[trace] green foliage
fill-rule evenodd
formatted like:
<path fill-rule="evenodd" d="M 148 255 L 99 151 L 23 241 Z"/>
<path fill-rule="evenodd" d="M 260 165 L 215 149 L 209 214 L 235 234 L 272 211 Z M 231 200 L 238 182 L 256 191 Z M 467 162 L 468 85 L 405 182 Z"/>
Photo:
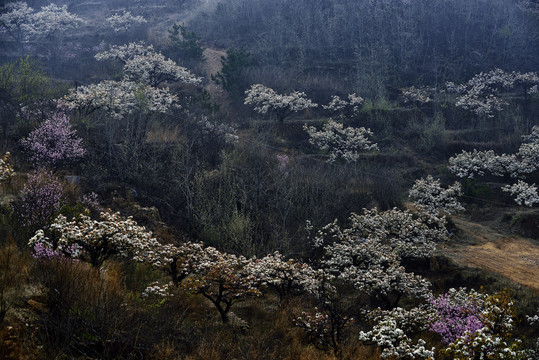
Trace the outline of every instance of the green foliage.
<path fill-rule="evenodd" d="M 193 97 L 193 102 L 194 104 L 198 104 L 202 109 L 206 110 L 211 113 L 216 113 L 218 112 L 220 107 L 219 104 L 211 101 L 211 96 L 209 92 L 207 90 L 203 89 L 202 93 L 200 95 L 196 96 Z"/>
<path fill-rule="evenodd" d="M 425 153 L 433 151 L 439 150 L 443 139 L 443 134 L 445 130 L 445 118 L 441 112 L 437 112 L 433 119 L 425 119 L 422 121 L 415 121 L 410 127 L 410 131 L 409 136 L 411 145 L 417 150 Z"/>
<path fill-rule="evenodd" d="M 492 193 L 491 189 L 484 185 L 478 185 L 475 179 L 465 178 L 461 180 L 462 188 L 464 196 L 486 198 L 490 197 Z"/>
<path fill-rule="evenodd" d="M 218 246 L 232 252 L 237 252 L 247 255 L 253 255 L 252 237 L 253 233 L 253 225 L 248 212 L 246 189 L 241 180 L 241 174 L 237 168 L 238 154 L 223 151 L 221 155 L 221 163 L 217 170 L 197 176 L 196 181 L 198 190 L 198 195 L 195 201 L 195 211 L 198 215 L 198 221 L 201 226 L 201 235 L 204 241 L 209 244 Z"/>
<path fill-rule="evenodd" d="M 0 101 L 11 105 L 28 104 L 37 101 L 49 100 L 57 97 L 65 90 L 63 86 L 59 86 L 53 82 L 51 78 L 44 72 L 42 64 L 35 60 L 27 56 L 12 63 L 4 64 L 0 66 Z"/>
<path fill-rule="evenodd" d="M 83 205 L 79 203 L 78 203 L 73 206 L 69 205 L 70 204 L 65 204 L 60 208 L 59 213 L 65 216 L 69 219 L 74 218 L 81 214 L 85 212 L 85 209 Z"/>
<path fill-rule="evenodd" d="M 212 75 L 212 80 L 221 85 L 234 97 L 238 98 L 243 97 L 243 94 L 248 85 L 245 79 L 244 73 L 247 68 L 252 65 L 252 61 L 250 53 L 241 48 L 239 49 L 228 49 L 226 58 L 221 56 L 222 70 L 215 75 Z"/>
<path fill-rule="evenodd" d="M 185 61 L 193 61 L 200 62 L 204 60 L 204 54 L 203 56 L 204 49 L 201 45 L 200 38 L 195 33 L 188 30 L 186 26 L 175 23 L 168 31 L 170 44 L 171 49 L 178 58 Z"/>

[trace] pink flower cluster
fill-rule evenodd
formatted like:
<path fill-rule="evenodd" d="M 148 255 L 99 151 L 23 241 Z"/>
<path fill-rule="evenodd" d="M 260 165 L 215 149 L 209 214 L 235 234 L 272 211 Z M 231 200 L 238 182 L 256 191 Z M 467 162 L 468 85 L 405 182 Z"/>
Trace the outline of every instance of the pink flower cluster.
<path fill-rule="evenodd" d="M 82 146 L 82 139 L 76 135 L 76 131 L 72 129 L 66 114 L 62 112 L 56 112 L 36 129 L 30 133 L 28 137 L 21 140 L 22 146 L 28 151 L 31 162 L 38 166 L 47 165 L 56 166 L 62 163 L 78 160 L 85 155 L 85 150 Z"/>
<path fill-rule="evenodd" d="M 430 330 L 440 335 L 444 344 L 448 344 L 452 343 L 458 338 L 462 336 L 467 332 L 472 333 L 480 329 L 484 326 L 481 316 L 480 304 L 475 296 L 456 296 L 458 291 L 454 289 L 447 293 L 431 299 L 429 301 L 438 315 L 438 319 L 430 325 Z"/>

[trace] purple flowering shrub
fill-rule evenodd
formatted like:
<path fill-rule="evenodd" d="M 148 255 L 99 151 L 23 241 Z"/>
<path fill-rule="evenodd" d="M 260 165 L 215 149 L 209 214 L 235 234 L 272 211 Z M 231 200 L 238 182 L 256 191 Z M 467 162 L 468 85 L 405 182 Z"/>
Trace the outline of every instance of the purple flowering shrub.
<path fill-rule="evenodd" d="M 85 151 L 82 145 L 82 139 L 76 135 L 76 131 L 72 129 L 68 118 L 64 112 L 59 111 L 54 113 L 37 128 L 29 134 L 27 138 L 20 140 L 21 144 L 29 154 L 29 159 L 36 167 L 49 166 L 57 166 L 63 163 L 76 161 L 84 156 Z"/>
<path fill-rule="evenodd" d="M 100 204 L 98 195 L 94 192 L 90 192 L 90 193 L 85 194 L 80 197 L 79 201 L 81 205 L 91 210 L 99 211 L 103 210 L 103 209 Z"/>
<path fill-rule="evenodd" d="M 466 293 L 466 289 L 461 288 L 459 289 L 450 289 L 447 293 L 430 299 L 429 301 L 436 315 L 429 327 L 429 330 L 440 335 L 444 344 L 448 344 L 452 343 L 467 332 L 472 333 L 482 328 L 484 324 L 481 315 L 484 300 L 482 295 L 472 290 Z"/>
<path fill-rule="evenodd" d="M 76 262 L 78 259 L 74 259 L 80 252 L 75 243 L 66 248 L 60 249 L 54 249 L 49 246 L 45 243 L 36 243 L 33 248 L 34 252 L 32 255 L 33 258 L 40 260 L 58 260 L 69 259 Z"/>
<path fill-rule="evenodd" d="M 28 180 L 21 192 L 21 199 L 18 205 L 17 211 L 20 217 L 21 222 L 23 226 L 32 229 L 40 227 L 45 227 L 55 213 L 60 209 L 63 190 L 63 186 L 58 179 L 51 171 L 41 170 L 32 172 L 28 176 Z"/>

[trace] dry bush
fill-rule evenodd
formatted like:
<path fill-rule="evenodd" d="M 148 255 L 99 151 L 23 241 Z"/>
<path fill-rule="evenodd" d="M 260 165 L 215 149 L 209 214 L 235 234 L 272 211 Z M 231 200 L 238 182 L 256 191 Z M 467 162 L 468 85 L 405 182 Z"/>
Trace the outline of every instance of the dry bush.
<path fill-rule="evenodd" d="M 6 241 L 0 249 L 0 324 L 2 323 L 10 307 L 20 299 L 22 295 L 21 289 L 28 277 L 28 269 L 29 265 L 27 256 L 20 252 L 12 237 L 8 236 Z"/>
<path fill-rule="evenodd" d="M 41 315 L 45 337 L 44 342 L 48 345 L 50 350 L 71 353 L 76 353 L 90 356 L 98 354 L 104 358 L 111 358 L 131 349 L 127 343 L 121 343 L 121 332 L 129 328 L 131 318 L 126 311 L 127 297 L 122 284 L 121 274 L 118 266 L 113 264 L 101 271 L 91 268 L 88 264 L 63 258 L 58 258 L 50 260 L 41 261 L 38 267 L 38 278 L 44 286 L 44 295 L 45 309 Z"/>

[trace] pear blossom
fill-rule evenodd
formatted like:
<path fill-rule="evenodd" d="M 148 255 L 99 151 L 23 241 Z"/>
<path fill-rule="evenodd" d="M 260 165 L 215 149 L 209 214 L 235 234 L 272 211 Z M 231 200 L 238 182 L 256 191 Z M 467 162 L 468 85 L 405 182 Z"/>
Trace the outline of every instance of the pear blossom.
<path fill-rule="evenodd" d="M 134 16 L 129 12 L 125 12 L 122 14 L 116 14 L 106 19 L 106 24 L 110 27 L 116 32 L 125 32 L 129 30 L 134 26 L 138 24 L 143 24 L 148 22 L 141 16 Z"/>
<path fill-rule="evenodd" d="M 531 207 L 535 204 L 539 203 L 539 195 L 537 186 L 534 184 L 529 184 L 519 179 L 518 182 L 514 184 L 510 185 L 506 185 L 502 187 L 502 191 L 510 193 L 514 198 L 515 202 L 520 205 L 525 205 Z"/>
<path fill-rule="evenodd" d="M 163 54 L 154 51 L 153 45 L 148 46 L 142 43 L 133 43 L 117 46 L 112 46 L 109 50 L 101 52 L 95 55 L 95 58 L 100 61 L 109 60 L 117 60 L 124 64 L 123 69 L 127 80 L 137 82 L 141 82 L 155 87 L 165 81 L 176 81 L 187 84 L 200 84 L 202 80 L 192 74 L 185 68 L 178 65 L 173 61 L 165 58 Z"/>
<path fill-rule="evenodd" d="M 166 88 L 157 88 L 146 85 L 138 84 L 134 82 L 126 80 L 118 81 L 106 80 L 99 83 L 86 86 L 80 86 L 75 89 L 70 89 L 69 93 L 60 100 L 60 103 L 68 109 L 72 110 L 76 109 L 83 113 L 88 114 L 97 110 L 102 110 L 108 112 L 114 119 L 121 119 L 139 109 L 146 109 L 152 112 L 166 113 L 175 108 L 179 108 L 179 99 Z"/>
<path fill-rule="evenodd" d="M 536 173 L 539 169 L 539 126 L 534 126 L 530 134 L 523 136 L 524 141 L 519 148 L 518 152 L 514 154 L 506 154 L 498 155 L 493 150 L 483 151 L 478 151 L 475 149 L 471 152 L 464 151 L 450 158 L 448 169 L 459 177 L 464 178 L 472 178 L 476 175 L 482 176 L 488 173 L 497 176 L 509 176 L 512 178 L 521 178 Z M 516 197 L 515 201 L 520 205 L 532 206 L 538 202 L 537 188 L 533 185 L 528 184 L 520 180 L 512 185 L 503 186 L 502 190 Z"/>
<path fill-rule="evenodd" d="M 244 104 L 247 105 L 255 105 L 254 110 L 261 115 L 265 115 L 269 114 L 274 116 L 281 122 L 292 113 L 302 111 L 311 108 L 317 107 L 319 105 L 306 98 L 306 93 L 295 91 L 288 95 L 283 95 L 279 94 L 272 89 L 261 84 L 253 84 L 251 88 L 245 91 L 246 96 Z"/>
<path fill-rule="evenodd" d="M 50 4 L 42 7 L 40 11 L 32 14 L 30 18 L 30 22 L 25 25 L 25 29 L 28 33 L 30 37 L 44 37 L 75 28 L 84 22 L 80 17 L 67 11 L 67 5 L 59 6 L 53 3 Z"/>
<path fill-rule="evenodd" d="M 402 308 L 396 308 L 389 311 L 374 310 L 370 315 L 376 325 L 369 332 L 360 331 L 359 340 L 368 344 L 373 344 L 381 348 L 381 357 L 384 359 L 388 358 L 393 359 L 434 359 L 435 348 L 428 349 L 426 346 L 426 341 L 420 338 L 414 341 L 414 335 L 422 331 L 429 312 L 422 308 L 415 308 L 410 310 L 406 310 Z"/>
<path fill-rule="evenodd" d="M 304 125 L 303 129 L 308 133 L 310 137 L 309 142 L 322 150 L 329 150 L 329 156 L 328 162 L 333 162 L 341 157 L 347 162 L 354 162 L 358 160 L 360 155 L 360 151 L 374 151 L 378 150 L 377 144 L 372 142 L 368 137 L 373 135 L 370 129 L 362 127 L 358 128 L 350 127 L 344 128 L 344 124 L 330 120 L 324 125 L 322 130 L 318 131 L 315 127 Z"/>
<path fill-rule="evenodd" d="M 6 152 L 2 157 L 0 160 L 0 183 L 5 181 L 9 181 L 15 174 L 13 166 L 11 159 L 11 155 L 10 152 Z"/>
<path fill-rule="evenodd" d="M 409 197 L 414 201 L 414 205 L 429 213 L 437 215 L 441 212 L 449 214 L 464 210 L 464 208 L 457 199 L 457 196 L 462 196 L 462 191 L 460 183 L 456 182 L 452 185 L 446 188 L 442 188 L 439 180 L 436 180 L 429 174 L 426 179 L 420 179 L 416 180 L 412 188 L 409 192 Z"/>
<path fill-rule="evenodd" d="M 259 289 L 260 281 L 255 275 L 249 273 L 246 269 L 250 261 L 244 257 L 231 254 L 223 253 L 212 247 L 205 247 L 203 256 L 194 266 L 193 274 L 183 280 L 180 286 L 184 289 L 203 296 L 212 302 L 221 316 L 221 320 L 225 323 L 229 321 L 228 315 L 233 304 L 250 296 L 258 296 L 262 294 Z"/>
<path fill-rule="evenodd" d="M 70 220 L 59 214 L 50 226 L 51 232 L 55 234 L 54 241 L 46 235 L 43 230 L 38 230 L 28 243 L 29 247 L 34 247 L 39 242 L 54 250 L 62 251 L 75 245 L 79 251 L 71 254 L 73 258 L 80 257 L 86 258 L 95 267 L 100 266 L 106 258 L 115 255 L 127 257 L 133 247 L 140 243 L 148 242 L 152 237 L 152 233 L 136 223 L 131 217 L 123 218 L 119 213 L 108 210 L 100 213 L 100 220 L 94 220 L 85 212 Z"/>
<path fill-rule="evenodd" d="M 289 294 L 295 292 L 302 291 L 309 287 L 315 276 L 315 270 L 308 265 L 300 262 L 294 259 L 284 260 L 282 255 L 277 251 L 260 259 L 255 259 L 251 261 L 246 265 L 245 270 L 260 280 L 262 286 L 266 286 L 277 291 L 281 300 Z"/>
<path fill-rule="evenodd" d="M 465 84 L 457 85 L 450 82 L 446 83 L 447 90 L 458 94 L 455 105 L 464 109 L 469 110 L 480 116 L 493 117 L 495 112 L 501 111 L 504 105 L 508 104 L 506 100 L 501 99 L 498 94 L 500 90 L 506 90 L 518 87 L 523 87 L 528 94 L 539 82 L 539 76 L 536 72 L 523 73 L 513 72 L 509 73 L 500 69 L 496 69 L 488 72 L 477 74 Z"/>

